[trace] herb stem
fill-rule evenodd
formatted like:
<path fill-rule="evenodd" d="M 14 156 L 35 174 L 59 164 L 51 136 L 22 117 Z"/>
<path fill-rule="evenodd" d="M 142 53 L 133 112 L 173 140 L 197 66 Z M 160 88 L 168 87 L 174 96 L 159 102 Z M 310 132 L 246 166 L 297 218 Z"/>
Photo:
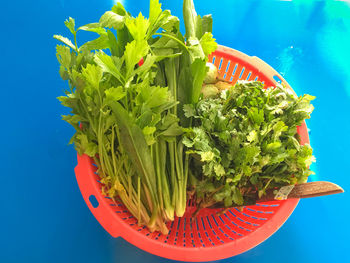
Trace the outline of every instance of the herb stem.
<path fill-rule="evenodd" d="M 162 36 L 167 37 L 175 41 L 180 44 L 183 48 L 185 48 L 186 51 L 188 51 L 188 47 L 181 41 L 175 37 L 169 34 L 165 33 L 156 33 L 153 35 L 158 35 Z"/>
<path fill-rule="evenodd" d="M 79 52 L 79 51 L 77 43 L 77 37 L 76 36 L 77 32 L 76 32 L 73 34 L 74 36 L 75 49 L 77 56 Z"/>

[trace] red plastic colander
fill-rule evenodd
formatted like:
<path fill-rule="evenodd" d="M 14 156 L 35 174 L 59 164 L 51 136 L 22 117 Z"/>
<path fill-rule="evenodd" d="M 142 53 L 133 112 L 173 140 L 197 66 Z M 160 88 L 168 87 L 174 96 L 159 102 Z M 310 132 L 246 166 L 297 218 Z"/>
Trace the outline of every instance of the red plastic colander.
<path fill-rule="evenodd" d="M 174 221 L 168 223 L 169 235 L 163 235 L 158 232 L 151 232 L 144 226 L 138 226 L 136 218 L 131 215 L 122 203 L 116 203 L 101 193 L 101 184 L 99 180 L 99 176 L 95 173 L 96 169 L 91 158 L 86 155 L 78 156 L 78 164 L 75 169 L 76 178 L 81 192 L 86 203 L 93 214 L 106 231 L 114 237 L 122 237 L 129 242 L 143 250 L 156 255 L 174 260 L 189 261 L 211 261 L 230 257 L 246 251 L 261 243 L 279 229 L 291 214 L 300 199 L 268 202 L 245 207 L 241 211 L 234 208 L 220 215 L 216 209 L 202 209 L 195 218 L 191 217 L 196 207 L 189 205 L 184 216 L 180 218 L 176 217 Z M 210 56 L 210 60 L 217 66 L 220 77 L 233 83 L 239 80 L 258 80 L 264 82 L 265 86 L 274 86 L 278 81 L 290 88 L 287 82 L 272 68 L 257 57 L 252 57 L 227 47 L 219 46 L 217 50 Z M 309 139 L 305 122 L 298 129 L 302 144 L 309 143 Z M 96 199 L 98 203 L 92 204 L 91 199 Z"/>

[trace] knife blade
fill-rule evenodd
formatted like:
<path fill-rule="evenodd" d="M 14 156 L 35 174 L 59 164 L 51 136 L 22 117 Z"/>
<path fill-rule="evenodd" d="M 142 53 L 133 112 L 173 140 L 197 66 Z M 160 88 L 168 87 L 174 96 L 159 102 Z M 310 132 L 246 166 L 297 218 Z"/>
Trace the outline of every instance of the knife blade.
<path fill-rule="evenodd" d="M 260 198 L 257 198 L 253 200 L 249 200 L 242 206 L 253 205 L 257 203 L 272 201 L 292 199 L 316 197 L 335 194 L 343 193 L 345 191 L 341 187 L 333 183 L 324 181 L 317 181 L 315 182 L 311 182 L 293 185 L 284 186 L 280 188 L 267 190 L 265 195 Z M 226 208 L 221 201 L 207 208 Z"/>

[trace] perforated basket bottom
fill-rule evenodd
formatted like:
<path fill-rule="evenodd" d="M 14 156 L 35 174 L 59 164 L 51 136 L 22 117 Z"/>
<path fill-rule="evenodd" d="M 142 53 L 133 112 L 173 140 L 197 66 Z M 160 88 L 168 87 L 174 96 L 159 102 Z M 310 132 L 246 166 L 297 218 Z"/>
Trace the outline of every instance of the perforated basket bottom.
<path fill-rule="evenodd" d="M 230 209 L 224 213 L 220 213 L 224 209 L 202 209 L 194 219 L 192 216 L 196 208 L 192 206 L 188 206 L 185 215 L 180 218 L 175 216 L 175 220 L 166 224 L 169 230 L 168 235 L 163 235 L 159 232 L 150 232 L 146 226 L 138 226 L 136 218 L 130 214 L 126 207 L 121 203 L 114 203 L 110 198 L 105 196 L 111 203 L 109 204 L 117 215 L 128 225 L 148 238 L 163 243 L 183 247 L 204 247 L 219 246 L 239 239 L 251 233 L 266 223 L 270 218 L 274 216 L 275 211 L 278 210 L 281 203 L 280 201 L 258 204 L 254 206 L 244 207 L 242 211 L 236 208 Z"/>

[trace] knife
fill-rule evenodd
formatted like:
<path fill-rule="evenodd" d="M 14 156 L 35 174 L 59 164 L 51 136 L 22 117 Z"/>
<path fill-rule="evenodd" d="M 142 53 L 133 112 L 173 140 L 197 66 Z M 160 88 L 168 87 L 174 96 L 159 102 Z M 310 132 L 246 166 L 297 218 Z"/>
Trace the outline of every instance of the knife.
<path fill-rule="evenodd" d="M 315 181 L 317 182 L 312 182 L 293 185 L 284 186 L 280 188 L 266 190 L 266 194 L 259 198 L 253 198 L 244 202 L 243 206 L 253 205 L 257 203 L 272 201 L 281 200 L 316 197 L 335 194 L 342 193 L 345 191 L 341 187 L 333 183 L 324 181 Z M 220 202 L 208 207 L 209 208 L 225 208 L 223 202 Z"/>

